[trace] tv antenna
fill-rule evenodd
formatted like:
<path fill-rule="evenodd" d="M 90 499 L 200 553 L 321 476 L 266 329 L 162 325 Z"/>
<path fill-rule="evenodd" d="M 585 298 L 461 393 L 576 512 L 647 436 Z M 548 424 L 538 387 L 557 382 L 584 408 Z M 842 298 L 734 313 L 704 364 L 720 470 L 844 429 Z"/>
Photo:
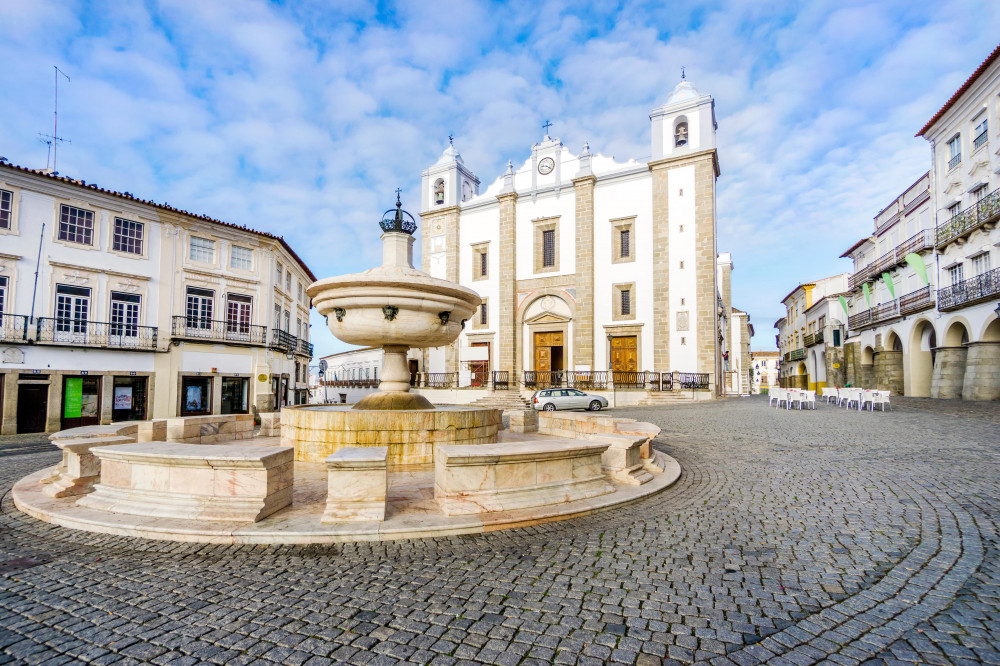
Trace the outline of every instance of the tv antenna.
<path fill-rule="evenodd" d="M 58 175 L 57 166 L 57 154 L 59 142 L 71 143 L 70 140 L 63 138 L 58 135 L 58 83 L 60 74 L 66 78 L 67 82 L 70 82 L 70 77 L 59 69 L 58 66 L 54 65 L 54 112 L 53 133 L 50 135 L 39 133 L 40 140 L 48 144 L 51 155 L 51 175 Z M 49 169 L 48 160 L 47 161 L 47 170 Z"/>

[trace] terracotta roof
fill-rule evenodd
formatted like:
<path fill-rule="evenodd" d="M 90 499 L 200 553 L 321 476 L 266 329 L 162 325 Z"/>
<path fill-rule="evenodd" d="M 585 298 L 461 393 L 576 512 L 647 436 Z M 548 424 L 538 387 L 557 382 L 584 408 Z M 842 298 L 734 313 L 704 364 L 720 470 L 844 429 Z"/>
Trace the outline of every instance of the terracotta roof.
<path fill-rule="evenodd" d="M 130 194 L 106 189 L 85 181 L 73 179 L 47 173 L 41 170 L 31 169 L 8 163 L 0 162 L 0 167 L 50 179 L 147 205 L 160 209 L 182 214 L 204 221 L 243 231 L 274 240 L 278 241 L 291 256 L 314 282 L 318 279 L 297 254 L 282 237 L 250 228 L 246 226 L 221 221 L 201 214 L 193 213 L 164 204 L 160 204 L 150 200 L 141 199 Z"/>
<path fill-rule="evenodd" d="M 945 104 L 925 125 L 915 136 L 919 137 L 924 135 L 957 101 L 974 83 L 997 58 L 1000 57 L 1000 45 L 998 45 L 965 82 L 952 96 Z"/>

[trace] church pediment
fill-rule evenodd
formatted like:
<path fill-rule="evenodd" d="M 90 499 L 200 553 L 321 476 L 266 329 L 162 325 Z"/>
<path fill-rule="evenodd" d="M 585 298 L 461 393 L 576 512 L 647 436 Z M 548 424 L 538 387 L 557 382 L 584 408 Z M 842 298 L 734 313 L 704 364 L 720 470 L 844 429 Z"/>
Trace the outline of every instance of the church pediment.
<path fill-rule="evenodd" d="M 546 324 L 567 323 L 571 321 L 571 319 L 554 313 L 545 312 L 533 318 L 525 320 L 525 323 L 532 324 Z"/>

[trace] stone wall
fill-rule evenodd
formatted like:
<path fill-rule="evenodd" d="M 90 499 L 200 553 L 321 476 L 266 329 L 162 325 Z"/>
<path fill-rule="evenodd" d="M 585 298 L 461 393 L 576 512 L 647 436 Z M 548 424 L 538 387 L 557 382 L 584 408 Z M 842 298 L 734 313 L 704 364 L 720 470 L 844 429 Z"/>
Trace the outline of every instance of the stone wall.
<path fill-rule="evenodd" d="M 939 347 L 937 351 L 931 381 L 931 397 L 943 399 L 962 399 L 963 387 L 965 378 L 968 347 Z"/>
<path fill-rule="evenodd" d="M 892 395 L 903 395 L 903 356 L 902 351 L 884 350 L 875 354 L 874 370 L 875 374 L 875 389 L 890 391 Z"/>
<path fill-rule="evenodd" d="M 832 387 L 843 387 L 846 383 L 846 363 L 844 351 L 842 347 L 826 346 L 826 385 Z"/>
<path fill-rule="evenodd" d="M 1000 342 L 979 342 L 968 345 L 965 374 L 962 394 L 964 399 L 973 400 L 1000 400 Z"/>

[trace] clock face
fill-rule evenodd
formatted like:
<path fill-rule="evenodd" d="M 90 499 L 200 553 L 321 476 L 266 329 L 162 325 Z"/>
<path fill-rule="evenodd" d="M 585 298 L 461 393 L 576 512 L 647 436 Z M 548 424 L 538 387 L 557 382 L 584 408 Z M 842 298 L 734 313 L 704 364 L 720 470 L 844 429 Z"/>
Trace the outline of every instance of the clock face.
<path fill-rule="evenodd" d="M 553 171 L 555 165 L 552 157 L 546 157 L 541 160 L 538 164 L 537 168 L 539 173 L 543 175 L 547 175 Z"/>

